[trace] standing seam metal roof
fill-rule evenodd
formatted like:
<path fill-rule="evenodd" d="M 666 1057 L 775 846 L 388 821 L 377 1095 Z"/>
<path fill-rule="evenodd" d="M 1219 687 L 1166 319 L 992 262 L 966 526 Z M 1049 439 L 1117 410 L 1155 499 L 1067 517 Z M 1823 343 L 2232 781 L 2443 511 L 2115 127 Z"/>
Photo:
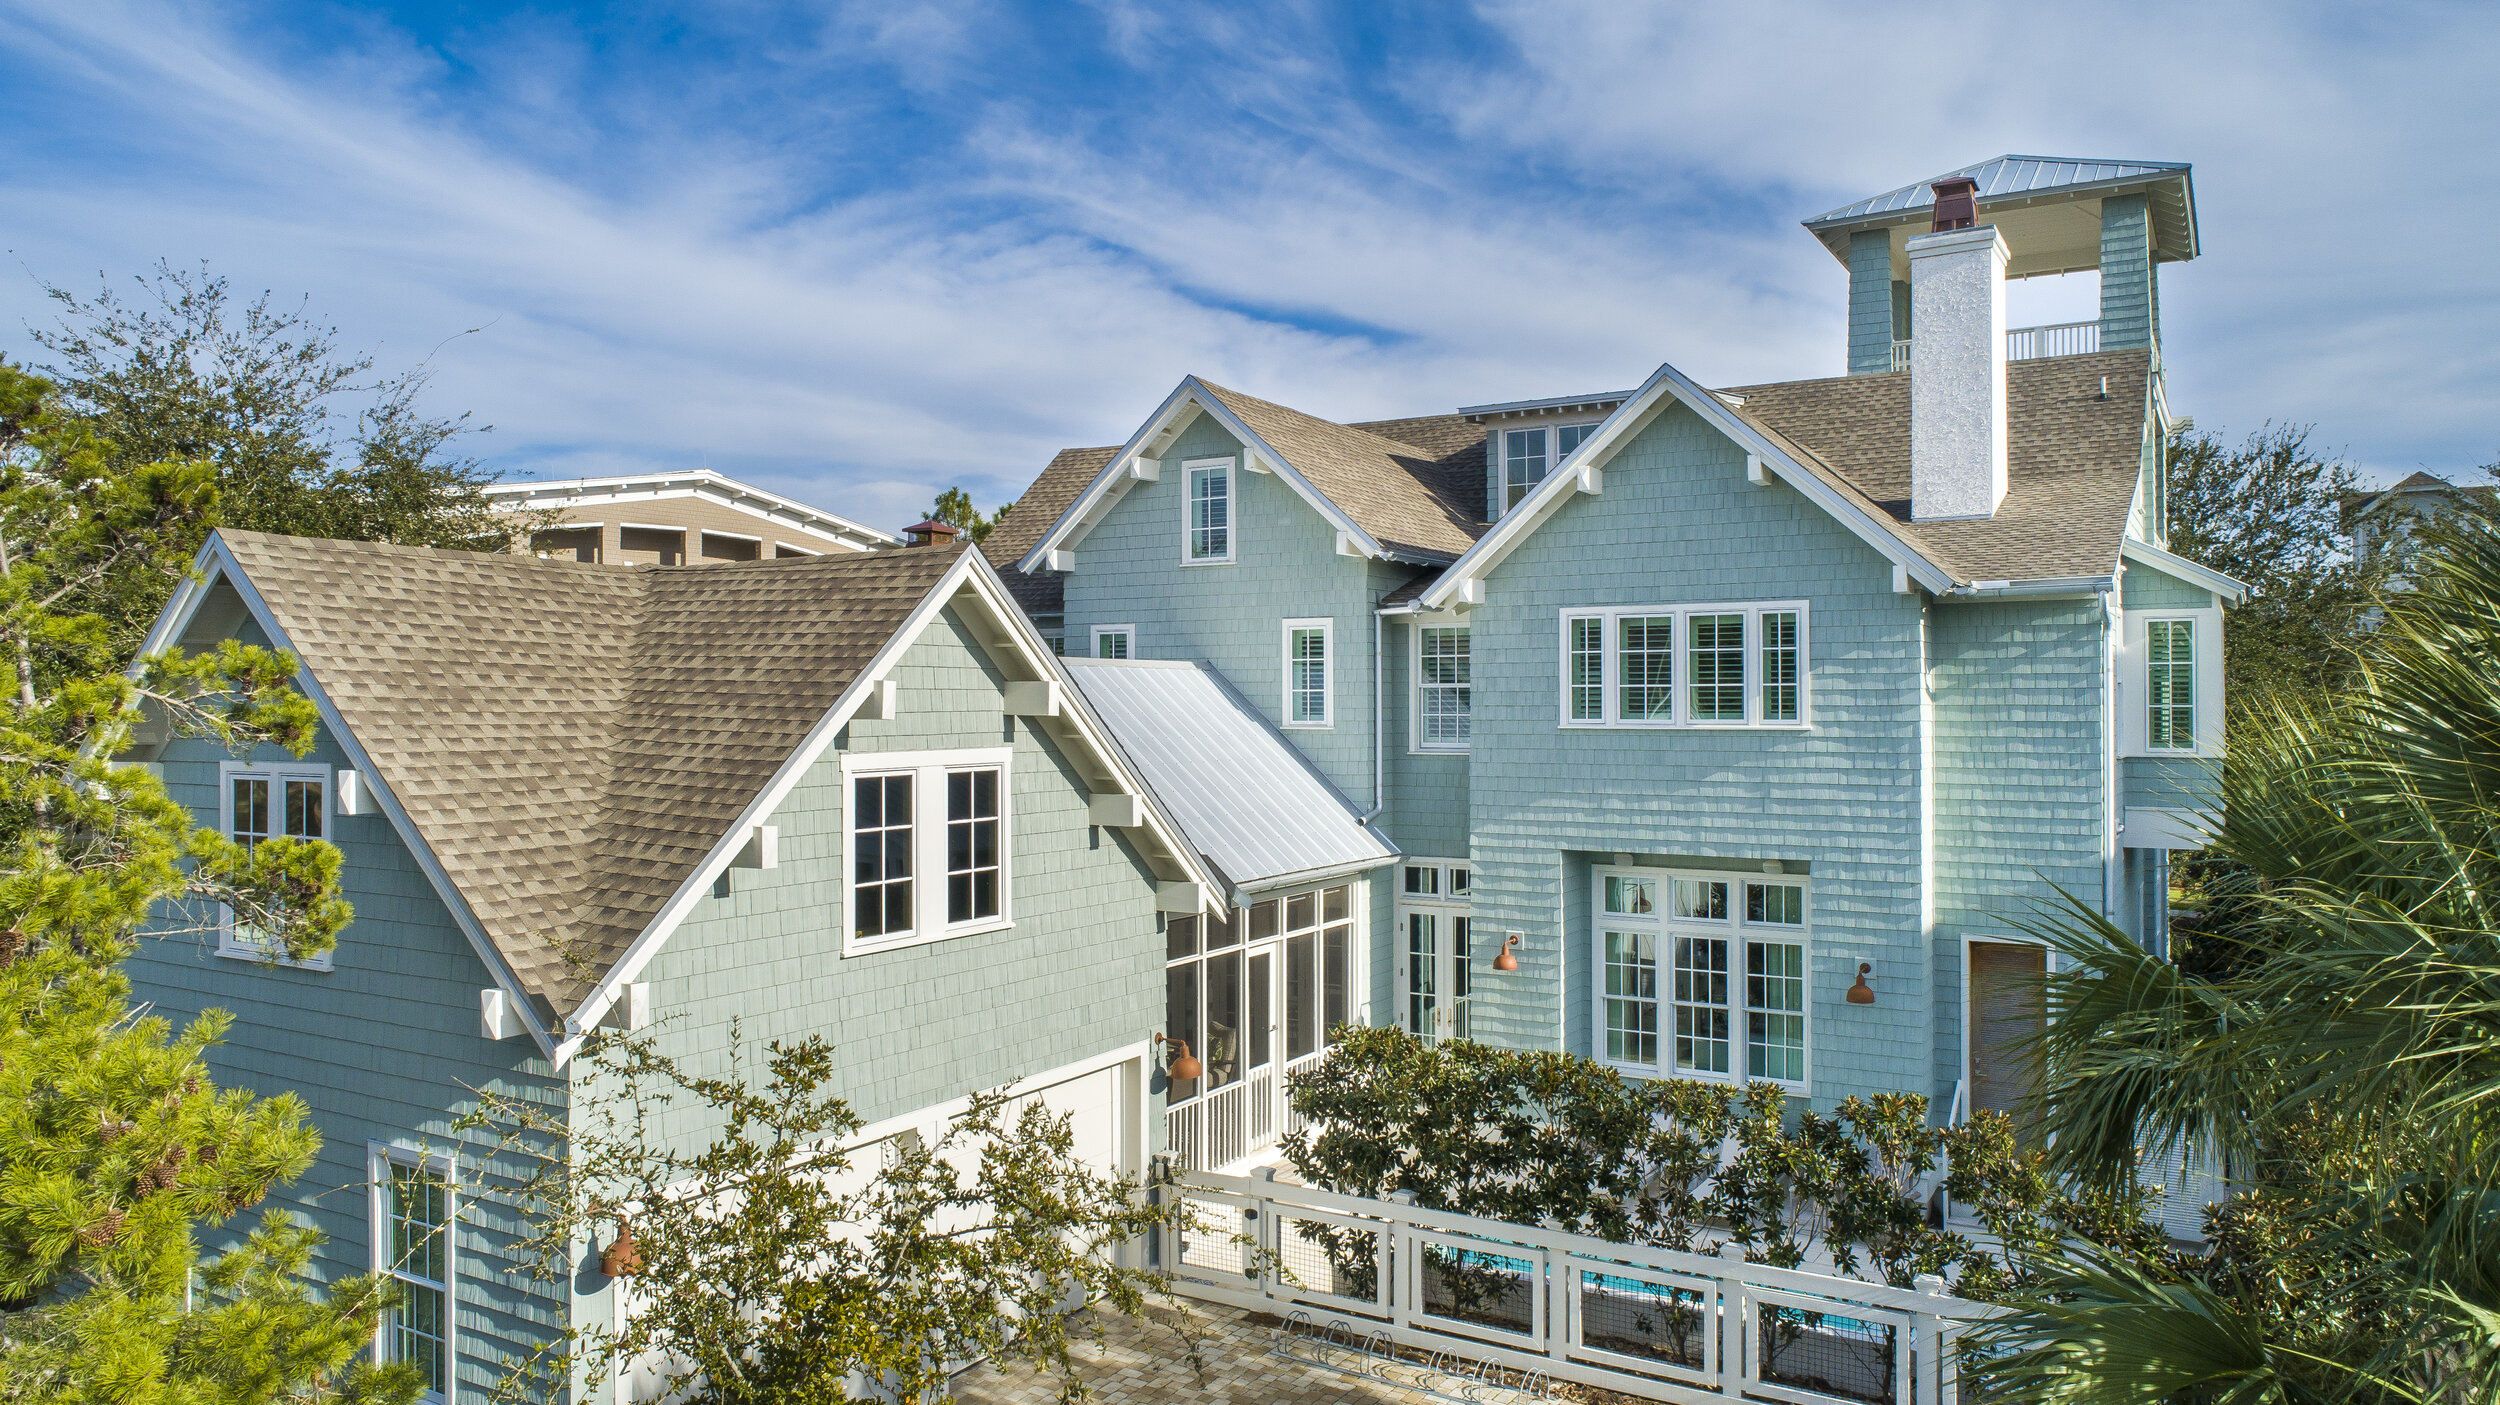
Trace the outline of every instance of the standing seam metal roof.
<path fill-rule="evenodd" d="M 1805 222 L 1808 229 L 1932 206 L 1934 182 L 1966 176 L 1977 183 L 1977 198 L 1983 202 L 2000 197 L 2189 172 L 2190 163 L 2075 159 L 2008 154 L 1949 172 L 1838 208 Z"/>
<path fill-rule="evenodd" d="M 1394 861 L 1399 851 L 1357 820 L 1355 807 L 1257 709 L 1211 666 L 1193 661 L 1063 659 L 1069 675 L 1191 844 L 1236 887 L 1246 892 L 1293 876 L 1357 870 Z"/>

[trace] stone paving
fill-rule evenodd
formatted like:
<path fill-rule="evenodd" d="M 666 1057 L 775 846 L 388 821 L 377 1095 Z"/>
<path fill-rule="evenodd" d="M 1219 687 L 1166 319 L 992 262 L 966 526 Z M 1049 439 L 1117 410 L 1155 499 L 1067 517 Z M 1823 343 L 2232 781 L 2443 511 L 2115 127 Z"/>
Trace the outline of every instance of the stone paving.
<path fill-rule="evenodd" d="M 1214 1304 L 1194 1303 L 1189 1332 L 1200 1341 L 1196 1368 L 1173 1324 L 1179 1314 L 1164 1308 L 1151 1309 L 1155 1320 L 1144 1325 L 1119 1314 L 1105 1315 L 1105 1346 L 1079 1345 L 1072 1354 L 1081 1378 L 1101 1405 L 1160 1405 L 1178 1400 L 1212 1405 L 1447 1405 L 1450 1398 L 1269 1353 L 1274 1320 Z M 984 1363 L 954 1378 L 953 1398 L 976 1405 L 1047 1405 L 1061 1399 L 1057 1379 L 1022 1366 Z M 1526 1405 L 1536 1397 L 1470 1385 L 1465 1398 L 1493 1405 Z M 1444 1381 L 1445 1388 L 1457 1395 L 1458 1384 Z"/>

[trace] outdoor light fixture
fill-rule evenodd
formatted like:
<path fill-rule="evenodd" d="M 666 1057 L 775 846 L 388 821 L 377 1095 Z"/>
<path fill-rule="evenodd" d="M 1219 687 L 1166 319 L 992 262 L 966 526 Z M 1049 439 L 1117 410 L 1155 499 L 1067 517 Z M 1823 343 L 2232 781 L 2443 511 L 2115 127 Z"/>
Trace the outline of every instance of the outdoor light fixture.
<path fill-rule="evenodd" d="M 1875 1003 L 1876 996 L 1867 983 L 1867 977 L 1872 971 L 1871 963 L 1861 962 L 1859 966 L 1856 980 L 1846 993 L 1845 999 L 1848 1003 L 1866 1005 Z"/>
<path fill-rule="evenodd" d="M 1155 1040 L 1157 1044 L 1169 1043 L 1178 1049 L 1178 1054 L 1167 1066 L 1167 1076 L 1174 1082 L 1194 1081 L 1203 1074 L 1203 1064 L 1191 1052 L 1185 1040 L 1157 1034 Z"/>
<path fill-rule="evenodd" d="M 620 1220 L 617 1235 L 601 1253 L 599 1261 L 603 1275 L 614 1278 L 638 1275 L 644 1267 L 644 1261 L 627 1225 Z"/>
<path fill-rule="evenodd" d="M 1516 972 L 1519 968 L 1519 963 L 1512 950 L 1521 942 L 1521 934 L 1516 931 L 1507 934 L 1502 948 L 1493 961 L 1493 969 L 1499 972 Z"/>

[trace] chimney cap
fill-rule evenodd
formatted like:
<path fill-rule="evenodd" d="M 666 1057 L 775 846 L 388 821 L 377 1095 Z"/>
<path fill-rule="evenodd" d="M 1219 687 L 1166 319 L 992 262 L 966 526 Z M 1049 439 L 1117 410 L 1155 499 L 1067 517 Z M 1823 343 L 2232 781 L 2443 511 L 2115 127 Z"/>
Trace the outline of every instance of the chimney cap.
<path fill-rule="evenodd" d="M 954 525 L 932 518 L 910 525 L 903 530 L 908 543 L 915 546 L 935 544 L 950 544 L 954 538 L 961 534 L 962 529 Z"/>
<path fill-rule="evenodd" d="M 1943 232 L 1971 228 L 1976 224 L 1976 202 L 1977 182 L 1969 176 L 1951 176 L 1930 183 L 1934 198 L 1932 232 Z"/>

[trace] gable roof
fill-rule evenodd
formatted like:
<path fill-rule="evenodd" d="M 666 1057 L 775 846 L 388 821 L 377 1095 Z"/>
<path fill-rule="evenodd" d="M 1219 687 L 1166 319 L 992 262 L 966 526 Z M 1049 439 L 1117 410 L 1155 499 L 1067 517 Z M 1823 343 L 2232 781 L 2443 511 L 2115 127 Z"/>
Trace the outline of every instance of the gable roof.
<path fill-rule="evenodd" d="M 1064 611 L 1062 573 L 1045 569 L 1019 570 L 1012 567 L 1028 553 L 1118 452 L 1118 446 L 1062 449 L 1015 502 L 1005 521 L 998 524 L 979 546 L 987 559 L 1001 570 L 1002 577 L 1019 605 L 1031 616 L 1056 615 Z"/>
<path fill-rule="evenodd" d="M 2008 368 L 2009 490 L 1994 518 L 1913 523 L 1909 503 L 1909 373 L 1887 373 L 1708 391 L 1665 364 L 1470 551 L 1409 601 L 1434 610 L 1450 605 L 1577 492 L 1602 492 L 1604 461 L 1669 403 L 1682 403 L 1743 448 L 1751 459 L 1792 485 L 1932 593 L 1966 593 L 2018 583 L 2083 589 L 2113 580 L 2139 480 L 2142 438 L 2152 382 L 2150 352 L 2131 350 L 2012 363 Z"/>
<path fill-rule="evenodd" d="M 1233 887 L 1235 897 L 1271 886 L 1363 872 L 1394 861 L 1400 852 L 1362 822 L 1352 803 L 1213 666 L 1196 662 L 1069 658 L 1064 665 L 1089 704 L 1103 717 L 1123 750 L 1178 821 L 1185 836 Z"/>
<path fill-rule="evenodd" d="M 1136 460 L 1155 457 L 1197 413 L 1207 414 L 1244 445 L 1252 467 L 1274 472 L 1340 532 L 1345 549 L 1370 558 L 1442 563 L 1461 555 L 1482 531 L 1482 491 L 1446 415 L 1383 423 L 1435 439 L 1432 447 L 1395 440 L 1369 429 L 1332 422 L 1187 376 L 1129 441 L 1117 449 L 1016 564 L 1026 572 L 1047 568 L 1048 552 L 1080 543 L 1133 482 Z"/>
<path fill-rule="evenodd" d="M 955 546 L 670 568 L 618 566 L 220 530 L 204 553 L 302 667 L 299 678 L 407 837 L 490 948 L 480 955 L 571 1030 L 596 1017 L 684 908 L 685 895 L 742 848 L 751 830 L 935 611 L 970 589 L 982 596 L 1044 679 L 1054 668 L 978 554 Z M 1113 778 L 1131 777 L 1088 716 L 1065 719 Z M 169 606 L 152 642 L 174 635 L 194 589 Z M 1162 845 L 1176 827 L 1155 815 L 1150 840 Z M 1178 867 L 1198 882 L 1209 878 L 1184 857 Z"/>

